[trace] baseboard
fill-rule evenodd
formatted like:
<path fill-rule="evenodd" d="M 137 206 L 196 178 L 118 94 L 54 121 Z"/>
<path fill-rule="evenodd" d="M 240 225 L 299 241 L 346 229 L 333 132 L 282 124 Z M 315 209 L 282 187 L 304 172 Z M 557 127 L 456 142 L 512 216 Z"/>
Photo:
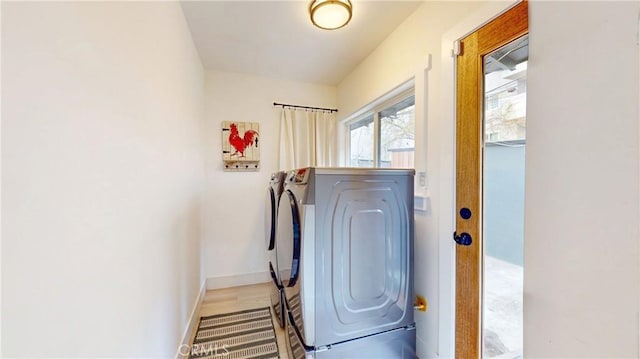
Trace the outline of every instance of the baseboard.
<path fill-rule="evenodd" d="M 250 273 L 238 275 L 215 277 L 208 278 L 202 283 L 199 294 L 194 304 L 189 320 L 183 333 L 182 338 L 175 356 L 176 359 L 183 359 L 188 357 L 190 352 L 191 338 L 198 324 L 199 315 L 206 291 L 207 290 L 226 288 L 231 287 L 264 283 L 270 281 L 269 273 L 266 271 L 262 272 Z"/>
<path fill-rule="evenodd" d="M 199 322 L 199 315 L 200 311 L 204 298 L 206 290 L 206 281 L 203 281 L 200 290 L 193 307 L 189 320 L 183 333 L 182 339 L 177 350 L 175 357 L 177 359 L 181 359 L 188 358 L 191 348 L 191 338 Z"/>
<path fill-rule="evenodd" d="M 264 283 L 270 280 L 269 271 L 265 271 L 263 272 L 259 272 L 228 276 L 213 277 L 207 278 L 206 283 L 206 289 L 209 290 L 225 288 L 248 285 Z"/>

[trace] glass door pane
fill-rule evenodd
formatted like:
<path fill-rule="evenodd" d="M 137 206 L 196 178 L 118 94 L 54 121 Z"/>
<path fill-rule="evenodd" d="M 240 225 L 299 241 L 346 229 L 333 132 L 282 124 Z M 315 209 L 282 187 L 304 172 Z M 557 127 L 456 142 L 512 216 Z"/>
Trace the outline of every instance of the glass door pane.
<path fill-rule="evenodd" d="M 521 358 L 523 345 L 523 254 L 524 232 L 524 184 L 526 129 L 526 95 L 528 48 L 528 37 L 524 36 L 484 57 L 484 115 L 483 188 L 483 297 L 482 320 L 483 358 Z"/>

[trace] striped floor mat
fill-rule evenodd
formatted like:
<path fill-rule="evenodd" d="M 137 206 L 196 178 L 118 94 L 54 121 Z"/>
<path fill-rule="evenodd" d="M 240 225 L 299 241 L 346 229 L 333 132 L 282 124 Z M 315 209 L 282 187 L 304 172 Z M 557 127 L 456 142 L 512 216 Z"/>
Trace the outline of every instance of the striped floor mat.
<path fill-rule="evenodd" d="M 217 359 L 221 358 L 228 359 L 260 359 L 279 358 L 277 343 L 269 306 L 264 308 L 241 311 L 232 313 L 201 317 L 192 348 L 190 358 L 199 359 Z"/>

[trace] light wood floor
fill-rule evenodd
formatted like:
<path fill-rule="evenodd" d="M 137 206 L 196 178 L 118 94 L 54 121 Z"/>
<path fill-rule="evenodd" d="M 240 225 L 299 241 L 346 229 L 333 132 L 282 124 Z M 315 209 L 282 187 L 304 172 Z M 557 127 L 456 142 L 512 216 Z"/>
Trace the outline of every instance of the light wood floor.
<path fill-rule="evenodd" d="M 210 290 L 206 292 L 200 311 L 200 317 L 258 308 L 270 307 L 270 283 L 259 284 L 214 290 Z M 277 339 L 280 358 L 284 359 L 288 359 L 287 351 L 285 345 L 285 333 L 284 329 L 280 328 L 272 310 L 272 319 Z M 192 334 L 191 343 L 195 334 L 195 329 Z"/>

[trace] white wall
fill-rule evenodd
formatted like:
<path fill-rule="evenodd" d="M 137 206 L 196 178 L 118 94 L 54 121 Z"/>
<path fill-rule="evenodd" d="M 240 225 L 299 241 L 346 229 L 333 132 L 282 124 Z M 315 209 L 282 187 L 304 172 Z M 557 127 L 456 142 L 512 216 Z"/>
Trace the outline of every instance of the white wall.
<path fill-rule="evenodd" d="M 416 192 L 427 193 L 429 197 L 428 212 L 417 212 L 415 219 L 415 293 L 426 296 L 429 306 L 427 313 L 416 312 L 418 357 L 424 358 L 453 356 L 453 285 L 452 281 L 453 247 L 451 236 L 453 232 L 453 161 L 453 123 L 451 119 L 443 117 L 442 94 L 442 65 L 450 55 L 451 47 L 443 49 L 443 35 L 475 11 L 480 11 L 485 4 L 478 2 L 429 2 L 423 4 L 338 86 L 338 105 L 342 119 L 410 78 L 415 78 L 416 112 L 416 172 L 426 171 L 427 185 L 424 189 L 416 184 Z M 493 4 L 481 12 L 485 18 L 508 5 L 507 1 Z"/>
<path fill-rule="evenodd" d="M 200 247 L 204 152 L 203 145 L 203 71 L 178 2 L 2 2 L 2 357 L 174 357 L 201 287 Z"/>
<path fill-rule="evenodd" d="M 638 3 L 530 2 L 530 53 L 528 93 L 528 121 L 525 259 L 525 357 L 638 357 L 638 312 L 640 265 L 638 225 L 639 212 L 638 79 Z M 454 63 L 449 53 L 454 42 L 509 7 L 509 2 L 488 2 L 480 3 L 426 2 L 338 86 L 338 102 L 342 119 L 412 76 L 416 78 L 416 171 L 427 171 L 430 212 L 416 216 L 416 293 L 426 295 L 430 305 L 427 314 L 416 313 L 419 357 L 453 357 L 452 235 L 453 223 Z M 428 53 L 433 59 L 429 71 L 424 70 Z"/>
<path fill-rule="evenodd" d="M 482 2 L 456 2 L 428 1 L 423 4 L 404 22 L 338 85 L 338 104 L 340 108 L 339 118 L 344 118 L 407 80 L 416 77 L 418 81 L 428 63 L 428 54 L 432 55 L 434 68 L 438 68 L 440 60 L 441 37 L 443 33 L 462 19 L 479 6 Z M 438 83 L 439 74 L 430 73 L 428 87 Z M 422 88 L 417 90 L 423 92 Z"/>
<path fill-rule="evenodd" d="M 273 102 L 335 108 L 336 104 L 336 87 L 279 80 L 249 75 L 214 71 L 206 71 L 206 126 L 205 131 L 207 139 L 206 158 L 206 201 L 204 227 L 206 239 L 204 257 L 208 289 L 269 281 L 265 239 L 265 227 L 264 223 L 267 186 L 270 174 L 278 170 L 279 122 L 279 108 L 273 108 Z M 221 125 L 222 121 L 259 122 L 260 128 L 261 161 L 259 172 L 223 172 L 221 137 Z"/>
<path fill-rule="evenodd" d="M 639 354 L 638 303 L 640 284 L 639 220 L 639 173 L 638 98 L 639 90 L 638 21 L 640 2 L 600 2 L 530 2 L 530 58 L 528 72 L 528 105 L 526 166 L 525 283 L 525 357 L 637 358 Z"/>

